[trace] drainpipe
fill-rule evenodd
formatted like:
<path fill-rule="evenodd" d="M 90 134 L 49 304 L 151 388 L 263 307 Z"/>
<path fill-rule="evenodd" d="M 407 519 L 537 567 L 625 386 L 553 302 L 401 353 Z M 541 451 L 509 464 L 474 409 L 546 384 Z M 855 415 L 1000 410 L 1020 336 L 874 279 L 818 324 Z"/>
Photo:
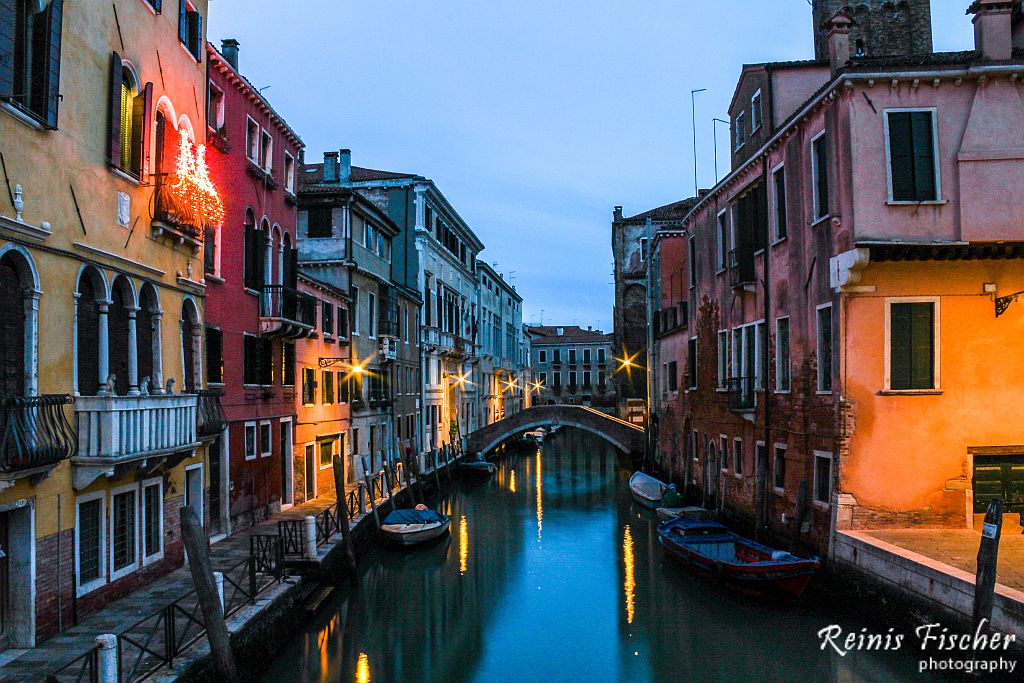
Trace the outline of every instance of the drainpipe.
<path fill-rule="evenodd" d="M 760 518 L 759 530 L 763 536 L 767 530 L 768 486 L 767 466 L 770 461 L 771 447 L 771 427 L 772 405 L 770 385 L 770 366 L 768 362 L 770 355 L 770 327 L 771 315 L 770 260 L 771 254 L 770 239 L 767 233 L 769 225 L 765 225 L 764 274 L 763 281 L 765 330 L 764 351 L 761 359 L 762 365 L 763 386 L 765 401 L 765 419 L 764 436 L 766 461 L 763 465 L 763 470 L 765 474 L 762 496 L 762 507 L 757 511 Z M 766 153 L 762 158 L 762 168 L 766 194 L 769 190 L 770 176 L 769 159 Z M 755 471 L 758 466 L 755 460 Z M 759 478 L 757 484 L 761 483 Z"/>
<path fill-rule="evenodd" d="M 655 358 L 654 341 L 652 326 L 652 309 L 654 298 L 652 290 L 652 265 L 654 258 L 654 239 L 652 234 L 649 238 L 651 246 L 645 264 L 646 296 L 645 314 L 646 330 L 646 393 L 647 418 L 646 423 L 646 441 L 643 466 L 646 466 L 647 458 L 650 454 L 653 464 L 655 447 L 653 427 L 655 414 L 653 385 L 654 379 L 653 364 L 657 362 Z M 647 227 L 651 229 L 651 218 L 647 219 Z"/>

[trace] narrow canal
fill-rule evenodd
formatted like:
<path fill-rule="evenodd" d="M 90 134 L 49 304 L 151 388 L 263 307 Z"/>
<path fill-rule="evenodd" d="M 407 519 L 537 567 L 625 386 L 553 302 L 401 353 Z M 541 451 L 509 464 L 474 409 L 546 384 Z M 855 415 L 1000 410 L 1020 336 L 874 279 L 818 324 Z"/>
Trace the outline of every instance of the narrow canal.
<path fill-rule="evenodd" d="M 451 536 L 434 546 L 408 551 L 380 547 L 362 557 L 359 589 L 340 595 L 282 649 L 269 666 L 263 681 L 447 682 L 540 681 L 842 681 L 847 682 L 921 680 L 913 652 L 850 653 L 845 657 L 820 648 L 817 631 L 834 623 L 854 632 L 864 627 L 884 633 L 891 623 L 863 623 L 831 593 L 825 596 L 813 589 L 796 605 L 765 604 L 734 595 L 696 576 L 667 556 L 656 539 L 656 516 L 633 505 L 627 487 L 629 472 L 619 467 L 614 450 L 583 433 L 565 429 L 547 441 L 541 451 L 508 456 L 490 481 L 464 482 L 435 505 L 452 516 Z"/>

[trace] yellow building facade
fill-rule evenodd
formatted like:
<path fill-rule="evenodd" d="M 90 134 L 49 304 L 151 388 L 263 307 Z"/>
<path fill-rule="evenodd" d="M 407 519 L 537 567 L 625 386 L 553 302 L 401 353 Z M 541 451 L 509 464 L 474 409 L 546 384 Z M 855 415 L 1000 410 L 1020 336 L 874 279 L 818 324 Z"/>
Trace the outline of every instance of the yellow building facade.
<path fill-rule="evenodd" d="M 219 429 L 217 400 L 202 393 L 203 241 L 217 221 L 204 177 L 199 144 L 205 140 L 206 65 L 204 61 L 206 0 L 115 0 L 111 3 L 7 0 L 0 4 L 0 288 L 0 544 L 6 565 L 0 568 L 0 647 L 31 647 L 150 578 L 181 564 L 184 559 L 177 518 L 184 503 L 210 510 L 206 445 Z"/>

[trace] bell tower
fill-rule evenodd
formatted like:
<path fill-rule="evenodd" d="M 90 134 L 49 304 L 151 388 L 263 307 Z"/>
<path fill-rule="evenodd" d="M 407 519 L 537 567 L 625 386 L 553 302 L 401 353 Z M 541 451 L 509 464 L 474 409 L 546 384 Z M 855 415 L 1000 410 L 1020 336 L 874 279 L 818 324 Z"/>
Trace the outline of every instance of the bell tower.
<path fill-rule="evenodd" d="M 829 57 L 827 30 L 824 25 L 840 11 L 845 11 L 854 22 L 850 36 L 851 56 L 890 56 L 931 53 L 933 49 L 930 0 L 813 0 L 813 12 L 815 59 L 827 61 Z"/>

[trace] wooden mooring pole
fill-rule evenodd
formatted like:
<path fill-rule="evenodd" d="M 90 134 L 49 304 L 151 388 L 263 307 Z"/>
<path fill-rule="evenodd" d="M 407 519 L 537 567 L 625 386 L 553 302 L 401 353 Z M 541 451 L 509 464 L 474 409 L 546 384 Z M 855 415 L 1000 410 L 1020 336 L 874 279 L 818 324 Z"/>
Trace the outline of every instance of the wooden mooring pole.
<path fill-rule="evenodd" d="M 996 497 L 989 504 L 983 523 L 981 541 L 977 557 L 977 570 L 973 610 L 973 620 L 976 631 L 980 628 L 983 621 L 991 621 L 997 572 L 998 551 L 1000 542 L 1003 512 L 1003 501 Z"/>
<path fill-rule="evenodd" d="M 218 679 L 232 683 L 238 679 L 222 604 L 213 573 L 204 531 L 197 513 L 192 507 L 184 506 L 180 508 L 180 525 L 190 570 L 206 628 L 212 656 Z"/>
<path fill-rule="evenodd" d="M 364 481 L 368 491 L 372 513 L 374 517 L 376 526 L 379 531 L 380 528 L 380 521 L 377 509 L 372 482 L 368 473 L 368 463 L 365 456 L 363 456 L 363 467 Z"/>
<path fill-rule="evenodd" d="M 345 561 L 351 584 L 354 588 L 358 583 L 356 558 L 351 533 L 350 522 L 344 480 L 342 475 L 345 471 L 343 458 L 335 453 L 333 460 L 338 517 L 340 521 L 340 531 L 342 538 Z"/>

